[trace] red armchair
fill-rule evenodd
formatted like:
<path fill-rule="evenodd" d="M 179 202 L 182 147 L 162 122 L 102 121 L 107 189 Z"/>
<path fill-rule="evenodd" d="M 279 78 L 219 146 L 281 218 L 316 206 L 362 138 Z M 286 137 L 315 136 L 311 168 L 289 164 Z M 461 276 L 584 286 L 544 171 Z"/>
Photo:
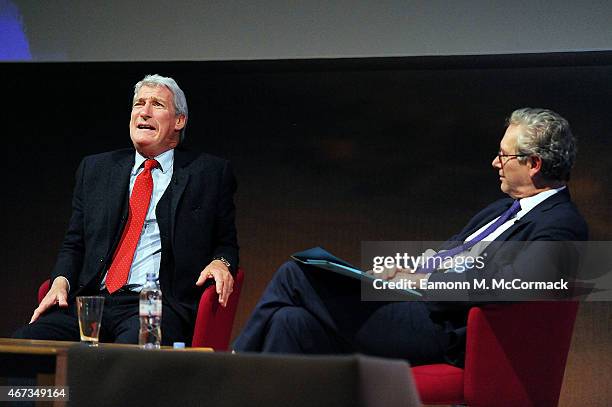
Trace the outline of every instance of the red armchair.
<path fill-rule="evenodd" d="M 244 275 L 243 270 L 239 268 L 234 281 L 233 293 L 230 296 L 226 308 L 220 306 L 218 300 L 214 285 L 207 288 L 202 295 L 199 304 L 192 343 L 192 347 L 210 347 L 217 351 L 224 351 L 228 350 L 233 325 L 241 291 Z M 39 303 L 49 290 L 50 281 L 46 280 L 40 286 L 38 292 L 38 301 Z"/>
<path fill-rule="evenodd" d="M 465 368 L 461 369 L 450 365 L 438 364 L 413 367 L 412 372 L 423 404 L 466 404 L 472 407 L 487 406 L 505 407 L 528 406 L 557 406 L 558 402 L 575 319 L 578 307 L 578 302 L 533 302 L 491 305 L 480 308 L 471 308 L 468 318 Z"/>

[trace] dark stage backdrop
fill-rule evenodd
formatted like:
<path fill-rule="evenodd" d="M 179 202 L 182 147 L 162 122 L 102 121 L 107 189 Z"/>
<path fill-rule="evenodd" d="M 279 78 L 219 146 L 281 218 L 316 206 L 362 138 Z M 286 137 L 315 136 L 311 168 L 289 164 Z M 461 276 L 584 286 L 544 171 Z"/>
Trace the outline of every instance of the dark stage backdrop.
<path fill-rule="evenodd" d="M 130 146 L 128 126 L 133 84 L 149 72 L 174 76 L 187 94 L 190 110 L 186 146 L 226 157 L 234 163 L 239 185 L 236 201 L 242 265 L 248 274 L 234 334 L 243 324 L 274 270 L 292 253 L 318 244 L 358 264 L 361 240 L 443 240 L 460 229 L 475 212 L 501 196 L 497 174 L 490 165 L 504 131 L 504 118 L 517 107 L 548 107 L 568 118 L 579 141 L 579 154 L 570 189 L 590 225 L 592 239 L 609 240 L 612 236 L 612 147 L 611 142 L 612 52 L 502 56 L 210 62 L 1 64 L 3 156 L 2 240 L 3 268 L 0 279 L 2 306 L 0 336 L 6 336 L 28 320 L 35 305 L 36 288 L 51 270 L 69 217 L 74 170 L 84 155 Z"/>

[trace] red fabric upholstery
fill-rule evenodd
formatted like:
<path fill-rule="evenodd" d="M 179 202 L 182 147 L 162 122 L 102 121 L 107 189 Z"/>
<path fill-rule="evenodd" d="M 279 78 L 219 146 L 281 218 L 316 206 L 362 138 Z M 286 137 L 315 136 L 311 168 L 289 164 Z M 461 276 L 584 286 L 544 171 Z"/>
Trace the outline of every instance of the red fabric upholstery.
<path fill-rule="evenodd" d="M 243 281 L 244 277 L 244 273 L 242 269 L 238 269 L 234 284 L 233 291 L 228 301 L 227 307 L 224 308 L 219 305 L 218 300 L 214 285 L 207 288 L 203 293 L 200 300 L 198 310 L 192 342 L 192 347 L 210 347 L 217 351 L 223 351 L 228 349 L 230 339 Z M 46 280 L 40 286 L 38 292 L 38 302 L 39 304 L 50 288 L 50 281 Z"/>
<path fill-rule="evenodd" d="M 412 368 L 413 373 L 423 404 L 466 404 L 473 407 L 486 406 L 557 406 L 569 347 L 578 306 L 577 302 L 531 302 L 529 303 L 501 304 L 471 309 L 468 320 L 465 368 L 463 372 L 463 384 L 457 380 L 459 375 L 451 365 L 429 365 Z M 454 397 L 463 394 L 463 400 L 457 401 Z"/>
<path fill-rule="evenodd" d="M 211 347 L 217 351 L 223 351 L 228 350 L 229 343 L 243 281 L 244 277 L 244 273 L 242 269 L 238 269 L 235 279 L 233 291 L 229 298 L 227 306 L 224 308 L 219 305 L 214 286 L 206 290 L 203 294 L 200 301 L 197 315 L 192 343 L 192 347 Z"/>
<path fill-rule="evenodd" d="M 49 290 L 50 288 L 50 280 L 45 280 L 40 286 L 38 290 L 38 296 L 37 300 L 39 305 L 40 303 Z"/>
<path fill-rule="evenodd" d="M 422 398 L 427 394 L 427 403 L 432 404 L 461 404 L 464 400 L 463 388 L 464 378 L 464 370 L 447 364 L 432 364 L 434 365 L 415 366 L 412 371 L 417 389 Z"/>

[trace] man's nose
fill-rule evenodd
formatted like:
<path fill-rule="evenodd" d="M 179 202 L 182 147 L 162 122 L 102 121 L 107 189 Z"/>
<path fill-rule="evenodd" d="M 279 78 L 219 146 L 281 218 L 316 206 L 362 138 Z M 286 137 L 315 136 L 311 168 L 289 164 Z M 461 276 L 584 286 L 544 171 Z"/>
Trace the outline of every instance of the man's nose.
<path fill-rule="evenodd" d="M 145 105 L 142 105 L 139 111 L 139 116 L 142 117 L 147 118 L 151 117 L 151 104 L 147 103 L 143 104 Z"/>
<path fill-rule="evenodd" d="M 491 164 L 494 168 L 499 169 L 502 167 L 501 163 L 499 159 L 499 156 L 496 155 L 493 159 L 491 163 Z"/>

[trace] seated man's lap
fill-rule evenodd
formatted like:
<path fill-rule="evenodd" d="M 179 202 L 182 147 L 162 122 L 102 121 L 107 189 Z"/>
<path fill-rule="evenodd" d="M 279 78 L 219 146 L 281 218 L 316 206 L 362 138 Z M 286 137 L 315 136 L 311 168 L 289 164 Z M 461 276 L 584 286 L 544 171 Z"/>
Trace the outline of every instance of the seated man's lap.
<path fill-rule="evenodd" d="M 128 296 L 106 297 L 100 331 L 100 341 L 133 344 L 137 344 L 140 326 L 139 311 L 139 298 L 136 293 Z M 75 300 L 71 300 L 67 308 L 54 307 L 43 315 L 35 322 L 22 327 L 13 334 L 13 338 L 28 339 L 61 340 L 66 341 L 80 341 L 80 334 Z M 162 315 L 162 345 L 170 345 L 178 341 L 190 343 L 193 332 L 186 322 L 167 304 L 163 304 Z"/>
<path fill-rule="evenodd" d="M 14 338 L 25 339 L 60 340 L 69 341 L 78 341 L 80 337 L 78 321 L 75 305 L 73 301 L 67 308 L 62 308 L 55 306 L 50 310 L 41 316 L 34 322 L 24 326 L 17 330 L 13 335 Z"/>
<path fill-rule="evenodd" d="M 448 335 L 443 328 L 432 321 L 425 303 L 414 301 L 395 302 L 365 301 L 361 298 L 360 283 L 356 280 L 324 270 L 289 262 L 281 266 L 272 283 L 275 288 L 284 285 L 285 289 L 272 289 L 274 303 L 302 307 L 313 316 L 311 324 L 317 321 L 327 338 L 318 335 L 320 342 L 320 353 L 329 353 L 329 343 L 336 344 L 335 349 L 343 348 L 341 353 L 356 352 L 385 357 L 406 358 L 414 364 L 431 363 L 443 361 L 444 353 L 448 345 Z M 302 328 L 299 323 L 294 326 L 285 323 L 275 329 L 285 329 L 289 331 Z M 294 349 L 299 349 L 303 345 L 316 353 L 317 345 L 293 344 Z M 267 342 L 261 350 L 275 351 Z M 282 332 L 276 332 L 275 337 L 281 337 Z M 283 292 L 289 296 L 283 298 Z M 300 335 L 292 334 L 299 339 Z M 277 318 L 274 314 L 272 321 Z"/>

